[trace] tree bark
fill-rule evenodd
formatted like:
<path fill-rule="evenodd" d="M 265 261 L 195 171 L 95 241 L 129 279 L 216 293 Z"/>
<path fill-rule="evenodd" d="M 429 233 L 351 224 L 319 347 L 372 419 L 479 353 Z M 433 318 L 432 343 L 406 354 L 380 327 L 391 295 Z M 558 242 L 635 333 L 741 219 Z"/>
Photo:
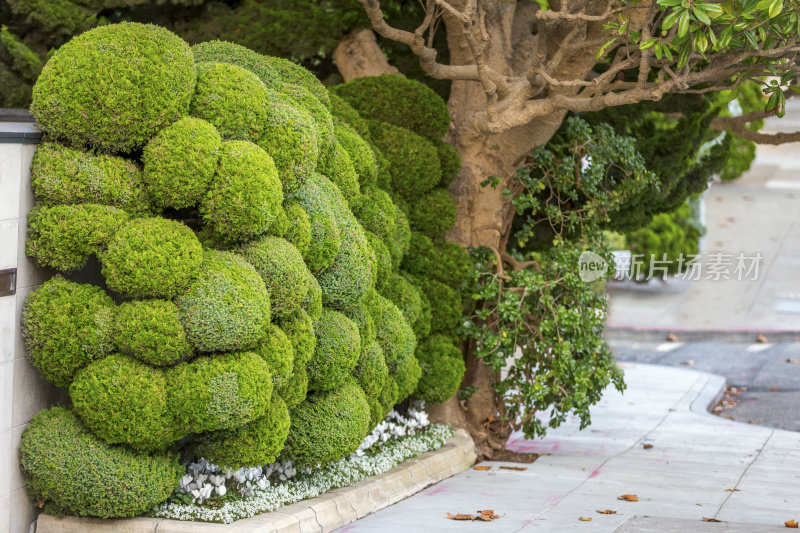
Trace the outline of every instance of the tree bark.
<path fill-rule="evenodd" d="M 333 54 L 338 70 L 345 81 L 360 77 L 375 76 L 388 73 L 399 74 L 398 69 L 389 64 L 377 42 L 374 32 L 369 29 L 360 29 L 345 36 L 336 47 Z"/>

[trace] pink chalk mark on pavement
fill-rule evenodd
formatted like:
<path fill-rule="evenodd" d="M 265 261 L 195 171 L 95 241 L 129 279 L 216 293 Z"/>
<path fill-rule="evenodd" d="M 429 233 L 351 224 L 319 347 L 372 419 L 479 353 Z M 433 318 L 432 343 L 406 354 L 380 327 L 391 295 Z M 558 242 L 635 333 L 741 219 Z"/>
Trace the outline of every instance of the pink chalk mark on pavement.
<path fill-rule="evenodd" d="M 523 438 L 512 438 L 506 443 L 506 448 L 517 453 L 550 453 L 559 450 L 561 446 L 557 441 L 550 440 L 544 441 L 530 441 Z"/>
<path fill-rule="evenodd" d="M 426 494 L 424 495 L 431 496 L 442 493 L 442 492 L 446 492 L 446 487 L 442 486 L 429 490 L 423 493 Z"/>
<path fill-rule="evenodd" d="M 600 473 L 600 469 L 597 469 L 593 471 L 588 477 L 590 479 L 597 477 Z"/>
<path fill-rule="evenodd" d="M 558 503 L 563 499 L 564 495 L 554 495 L 547 498 L 545 503 L 549 506 L 554 506 Z"/>

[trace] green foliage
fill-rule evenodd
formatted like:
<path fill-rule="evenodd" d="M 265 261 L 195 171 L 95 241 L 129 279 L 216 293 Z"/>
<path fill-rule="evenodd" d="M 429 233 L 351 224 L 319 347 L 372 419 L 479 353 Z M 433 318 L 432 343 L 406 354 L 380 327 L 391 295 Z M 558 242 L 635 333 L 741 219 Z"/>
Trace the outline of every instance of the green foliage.
<path fill-rule="evenodd" d="M 399 395 L 398 386 L 394 379 L 388 378 L 377 399 L 379 402 L 382 409 L 381 414 L 378 418 L 378 421 L 382 420 L 394 407 L 401 399 Z"/>
<path fill-rule="evenodd" d="M 300 306 L 309 288 L 310 273 L 306 267 L 299 251 L 288 241 L 279 237 L 265 236 L 244 245 L 237 250 L 256 270 L 262 278 L 270 294 L 271 309 L 274 316 L 279 317 L 284 313 L 295 307 Z"/>
<path fill-rule="evenodd" d="M 448 337 L 440 335 L 432 335 L 417 345 L 416 354 L 422 373 L 414 395 L 429 404 L 436 404 L 443 403 L 451 397 L 458 391 L 465 372 L 465 365 L 461 352 Z"/>
<path fill-rule="evenodd" d="M 418 383 L 421 378 L 422 370 L 415 356 L 405 357 L 397 362 L 398 365 L 396 371 L 390 373 L 390 378 L 396 382 L 398 391 L 398 398 L 404 399 L 412 395 L 416 388 Z"/>
<path fill-rule="evenodd" d="M 410 250 L 411 231 L 408 219 L 405 213 L 399 207 L 395 201 L 395 232 L 384 241 L 391 256 L 393 266 L 396 270 L 402 262 L 404 255 Z"/>
<path fill-rule="evenodd" d="M 443 141 L 437 139 L 432 141 L 437 149 L 442 171 L 442 176 L 440 185 L 446 188 L 455 178 L 460 169 L 461 163 L 460 155 L 453 146 Z"/>
<path fill-rule="evenodd" d="M 184 362 L 166 371 L 168 405 L 172 412 L 178 428 L 185 434 L 221 430 L 232 430 L 267 414 L 273 390 L 272 378 L 266 362 L 254 352 L 237 352 L 207 357 L 200 357 L 190 362 Z"/>
<path fill-rule="evenodd" d="M 162 450 L 183 436 L 175 431 L 167 401 L 166 379 L 163 372 L 124 355 L 113 354 L 90 364 L 78 372 L 69 388 L 69 392 L 75 411 L 92 432 L 109 444 L 125 444 L 136 450 L 151 451 Z"/>
<path fill-rule="evenodd" d="M 332 92 L 348 102 L 360 115 L 405 128 L 429 139 L 441 139 L 449 128 L 450 119 L 445 101 L 431 89 L 422 83 L 399 75 L 386 74 L 379 76 L 371 76 L 358 78 L 332 88 Z"/>
<path fill-rule="evenodd" d="M 371 232 L 381 239 L 384 239 L 393 234 L 395 230 L 396 209 L 390 196 L 384 191 L 376 187 L 368 187 L 363 190 L 363 194 L 358 200 L 354 207 L 353 212 L 365 230 Z"/>
<path fill-rule="evenodd" d="M 22 311 L 21 328 L 28 356 L 31 362 L 49 382 L 57 386 L 68 386 L 77 371 L 93 360 L 104 357 L 113 350 L 114 302 L 99 287 L 67 281 L 59 275 L 44 283 L 27 297 Z"/>
<path fill-rule="evenodd" d="M 191 101 L 189 112 L 193 116 L 204 119 L 214 125 L 225 139 L 256 141 L 267 127 L 268 107 L 269 98 L 266 87 L 257 76 L 245 69 L 229 63 L 208 62 L 197 64 L 197 86 Z"/>
<path fill-rule="evenodd" d="M 456 218 L 456 205 L 445 188 L 436 188 L 428 191 L 425 195 L 414 202 L 414 206 L 409 213 L 409 221 L 412 229 L 425 234 L 435 241 L 439 242 L 443 240 L 445 235 L 454 225 Z"/>
<path fill-rule="evenodd" d="M 94 516 L 105 518 L 133 516 L 140 515 L 168 498 L 178 484 L 184 469 L 178 462 L 177 453 L 149 454 L 132 451 L 126 447 L 109 445 L 90 433 L 72 411 L 62 407 L 54 407 L 37 413 L 24 431 L 20 443 L 20 461 L 30 495 L 36 501 L 45 502 L 45 512 L 59 515 Z M 124 480 L 122 484 L 117 473 L 124 473 Z"/>
<path fill-rule="evenodd" d="M 380 287 L 389 280 L 393 269 L 392 258 L 386 245 L 382 240 L 373 233 L 369 231 L 364 231 L 365 235 L 375 256 L 375 269 L 373 273 L 376 287 Z"/>
<path fill-rule="evenodd" d="M 462 316 L 463 311 L 461 294 L 449 286 L 433 279 L 428 279 L 423 277 L 415 279 L 421 293 L 425 294 L 429 300 L 431 312 L 430 328 L 432 332 L 439 333 L 450 334 L 455 331 Z"/>
<path fill-rule="evenodd" d="M 318 171 L 333 182 L 339 189 L 348 206 L 354 207 L 358 201 L 359 191 L 359 185 L 358 176 L 348 153 L 343 147 L 337 138 L 333 143 L 327 153 L 323 154 L 319 161 Z"/>
<path fill-rule="evenodd" d="M 309 395 L 305 401 L 290 411 L 291 427 L 283 455 L 302 466 L 315 466 L 319 464 L 326 464 L 346 456 L 355 451 L 370 429 L 370 409 L 364 394 L 353 378 L 347 378 L 341 385 L 334 389 Z"/>
<path fill-rule="evenodd" d="M 358 134 L 363 140 L 368 141 L 370 137 L 368 122 L 363 118 L 359 114 L 350 104 L 333 92 L 332 88 L 328 88 L 330 99 L 330 110 L 337 127 L 341 124 L 345 124 Z"/>
<path fill-rule="evenodd" d="M 341 243 L 341 237 L 337 220 L 329 198 L 313 179 L 305 183 L 297 193 L 298 202 L 306 212 L 310 223 L 311 239 L 309 246 L 303 257 L 309 269 L 314 273 L 329 267 L 337 256 Z"/>
<path fill-rule="evenodd" d="M 374 154 L 368 143 L 351 127 L 347 123 L 340 122 L 335 125 L 335 136 L 342 149 L 347 153 L 357 175 L 358 181 L 361 187 L 371 186 L 375 184 L 377 175 L 377 165 Z"/>
<path fill-rule="evenodd" d="M 294 350 L 295 369 L 298 362 L 302 367 L 313 357 L 316 347 L 317 340 L 313 326 L 313 320 L 303 309 L 295 308 L 282 316 L 279 320 L 279 325 L 288 338 Z"/>
<path fill-rule="evenodd" d="M 132 23 L 123 23 L 95 28 L 74 38 L 55 52 L 44 67 L 33 89 L 31 111 L 40 126 L 50 138 L 77 147 L 88 146 L 111 152 L 131 152 L 141 147 L 162 128 L 186 114 L 195 86 L 196 74 L 190 47 L 177 36 L 162 27 Z"/>
<path fill-rule="evenodd" d="M 26 255 L 36 260 L 37 264 L 63 271 L 79 270 L 86 266 L 89 256 L 99 253 L 128 219 L 128 215 L 120 209 L 103 205 L 84 204 L 80 205 L 59 205 L 51 207 L 35 207 L 28 214 L 28 238 L 26 242 Z"/>
<path fill-rule="evenodd" d="M 308 388 L 308 378 L 305 364 L 301 362 L 295 357 L 292 374 L 290 378 L 282 388 L 276 390 L 277 397 L 279 395 L 290 409 L 298 405 L 304 401 L 306 397 Z"/>
<path fill-rule="evenodd" d="M 273 383 L 275 390 L 279 390 L 287 384 L 292 374 L 294 364 L 294 348 L 287 335 L 277 326 L 273 324 L 269 324 L 266 329 L 267 332 L 263 341 L 255 351 L 266 361 L 273 379 Z"/>
<path fill-rule="evenodd" d="M 172 298 L 183 292 L 197 274 L 203 258 L 202 246 L 192 231 L 186 226 L 178 222 L 161 218 L 150 218 L 146 219 L 133 219 L 122 226 L 108 242 L 108 247 L 99 255 L 102 265 L 102 273 L 109 288 L 120 294 L 137 298 Z"/>
<path fill-rule="evenodd" d="M 228 141 L 223 143 L 219 167 L 201 207 L 201 212 L 204 222 L 211 228 L 214 238 L 224 243 L 232 243 L 253 238 L 268 231 L 271 224 L 276 217 L 282 201 L 282 188 L 272 158 L 263 150 L 251 143 L 244 141 Z"/>
<path fill-rule="evenodd" d="M 222 141 L 219 134 L 212 124 L 201 119 L 190 117 L 185 117 L 162 130 L 148 142 L 143 151 L 142 160 L 144 167 L 143 179 L 152 202 L 157 207 L 178 209 L 192 207 L 200 203 L 207 192 L 217 168 Z"/>
<path fill-rule="evenodd" d="M 153 300 L 132 301 L 121 304 L 117 309 L 114 338 L 116 348 L 122 353 L 139 359 L 152 366 L 167 366 L 189 358 L 193 353 L 193 347 L 187 340 L 185 331 L 180 319 L 179 310 L 173 302 L 153 299 Z"/>
<path fill-rule="evenodd" d="M 370 120 L 370 126 L 371 138 L 382 154 L 389 161 L 389 169 L 392 179 L 392 189 L 406 199 L 411 200 L 418 198 L 434 187 L 441 181 L 442 175 L 441 166 L 436 148 L 431 142 L 407 129 L 386 123 Z"/>
<path fill-rule="evenodd" d="M 136 217 L 150 214 L 150 200 L 143 189 L 141 172 L 134 162 L 120 157 L 103 154 L 98 155 L 49 142 L 39 145 L 34 155 L 31 167 L 31 186 L 38 203 L 45 206 L 66 205 L 90 203 L 117 207 Z"/>
<path fill-rule="evenodd" d="M 432 305 L 429 297 L 422 290 L 419 282 L 410 275 L 406 274 L 408 280 L 413 281 L 420 295 L 420 312 L 418 317 L 411 325 L 417 339 L 422 339 L 429 335 L 431 331 L 432 319 Z"/>
<path fill-rule="evenodd" d="M 731 181 L 738 178 L 749 169 L 756 156 L 756 144 L 751 141 L 732 135 L 728 134 L 729 142 L 728 156 L 723 165 L 718 170 L 719 177 L 724 181 Z"/>
<path fill-rule="evenodd" d="M 441 244 L 434 245 L 430 238 L 421 233 L 413 232 L 411 236 L 409 253 L 403 257 L 402 268 L 417 277 L 426 277 L 449 285 L 454 288 L 459 289 L 470 274 L 472 267 L 472 260 L 466 250 L 456 243 L 445 242 Z"/>
<path fill-rule="evenodd" d="M 356 366 L 351 372 L 368 398 L 377 398 L 382 390 L 385 383 L 388 378 L 388 370 L 383 353 L 383 351 L 378 342 L 374 341 L 363 346 Z"/>
<path fill-rule="evenodd" d="M 9 31 L 7 26 L 3 25 L 0 28 L 0 57 L 20 79 L 30 84 L 34 82 L 43 68 L 43 63 L 40 57 L 29 47 Z M 23 107 L 27 104 L 26 100 L 30 98 L 30 88 L 20 90 L 19 95 L 17 100 L 5 104 L 5 106 L 12 107 Z"/>
<path fill-rule="evenodd" d="M 185 293 L 175 300 L 188 338 L 198 352 L 230 351 L 255 347 L 263 336 L 265 325 L 270 321 L 270 303 L 269 294 L 262 279 L 253 267 L 242 258 L 231 253 L 206 250 L 198 276 Z"/>
<path fill-rule="evenodd" d="M 357 325 L 362 349 L 368 344 L 374 342 L 376 333 L 375 330 L 375 322 L 367 305 L 361 301 L 355 305 L 341 312 Z"/>
<path fill-rule="evenodd" d="M 372 303 L 374 312 L 373 317 L 376 327 L 376 339 L 383 351 L 390 377 L 399 387 L 398 391 L 399 395 L 395 402 L 402 400 L 412 392 L 416 383 L 414 377 L 419 378 L 419 369 L 414 357 L 414 352 L 416 345 L 416 338 L 411 327 L 398 307 L 389 300 L 376 294 Z"/>
<path fill-rule="evenodd" d="M 283 447 L 289 432 L 290 424 L 289 412 L 286 404 L 279 396 L 273 395 L 266 415 L 246 424 L 238 430 L 213 432 L 202 435 L 193 446 L 193 453 L 196 458 L 203 457 L 225 469 L 236 469 L 247 466 L 265 465 L 275 461 Z"/>
<path fill-rule="evenodd" d="M 346 379 L 350 372 L 357 364 L 361 348 L 361 344 L 358 326 L 344 314 L 330 309 L 324 309 L 320 318 L 314 322 L 314 331 L 316 335 L 316 348 L 313 356 L 306 365 L 309 381 L 309 390 L 316 391 L 330 390 L 340 386 Z"/>
<path fill-rule="evenodd" d="M 323 307 L 322 298 L 322 289 L 315 276 L 308 271 L 307 274 L 309 288 L 305 298 L 301 304 L 301 306 L 314 321 L 321 315 Z"/>
<path fill-rule="evenodd" d="M 421 302 L 420 291 L 408 280 L 403 276 L 399 274 L 392 274 L 388 280 L 382 286 L 378 288 L 378 292 L 397 306 L 409 324 L 413 324 L 419 317 L 421 313 Z"/>
<path fill-rule="evenodd" d="M 311 244 L 312 237 L 311 232 L 311 224 L 308 215 L 299 203 L 292 201 L 283 206 L 288 220 L 289 226 L 283 236 L 288 241 L 303 255 L 307 253 Z"/>

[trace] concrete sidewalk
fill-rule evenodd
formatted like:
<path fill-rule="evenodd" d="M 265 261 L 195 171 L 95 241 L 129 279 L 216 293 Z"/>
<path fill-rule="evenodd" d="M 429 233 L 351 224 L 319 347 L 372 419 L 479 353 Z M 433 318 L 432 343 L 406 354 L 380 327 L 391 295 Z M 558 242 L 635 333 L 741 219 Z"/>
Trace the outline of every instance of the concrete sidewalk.
<path fill-rule="evenodd" d="M 442 482 L 406 500 L 339 530 L 343 532 L 459 532 L 470 531 L 515 532 L 540 531 L 667 532 L 676 531 L 739 532 L 784 531 L 784 521 L 800 518 L 800 434 L 734 422 L 708 414 L 706 410 L 714 402 L 726 383 L 721 377 L 692 370 L 642 364 L 623 364 L 629 389 L 622 395 L 609 389 L 593 411 L 593 425 L 581 431 L 573 418 L 542 440 L 529 441 L 515 434 L 507 447 L 518 452 L 548 453 L 522 471 L 505 470 L 498 467 L 511 463 L 488 462 L 489 471 L 470 470 Z M 490 523 L 447 520 L 446 513 L 471 513 L 486 509 L 492 509 L 502 517 Z M 618 500 L 622 494 L 638 495 L 638 503 Z M 704 517 L 728 523 L 703 522 Z M 598 514 L 607 508 L 617 514 Z"/>

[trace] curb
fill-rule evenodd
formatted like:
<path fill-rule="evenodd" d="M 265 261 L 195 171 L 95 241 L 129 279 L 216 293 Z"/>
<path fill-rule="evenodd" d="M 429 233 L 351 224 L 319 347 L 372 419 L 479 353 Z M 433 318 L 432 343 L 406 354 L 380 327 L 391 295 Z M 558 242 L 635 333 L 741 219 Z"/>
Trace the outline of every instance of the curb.
<path fill-rule="evenodd" d="M 702 388 L 697 394 L 690 405 L 690 411 L 697 414 L 712 416 L 711 410 L 723 396 L 725 392 L 727 383 L 725 378 L 715 374 L 703 373 L 708 377 Z"/>
<path fill-rule="evenodd" d="M 38 516 L 36 533 L 226 533 L 230 532 L 271 533 L 328 533 L 406 498 L 434 484 L 470 468 L 477 458 L 473 442 L 466 431 L 459 429 L 440 449 L 415 457 L 380 475 L 368 477 L 352 485 L 329 491 L 315 498 L 284 506 L 274 511 L 239 520 L 230 524 L 222 524 L 139 517 L 128 519 L 105 519 L 72 517 L 58 518 L 45 514 Z"/>
<path fill-rule="evenodd" d="M 733 342 L 756 342 L 759 334 L 763 334 L 770 343 L 781 342 L 797 342 L 800 337 L 800 331 L 792 330 L 748 329 L 716 329 L 702 330 L 678 328 L 657 329 L 653 328 L 642 328 L 626 326 L 607 326 L 604 333 L 604 338 L 608 340 L 624 340 L 646 342 L 666 342 L 669 334 L 673 333 L 682 341 L 696 341 L 719 340 Z"/>

